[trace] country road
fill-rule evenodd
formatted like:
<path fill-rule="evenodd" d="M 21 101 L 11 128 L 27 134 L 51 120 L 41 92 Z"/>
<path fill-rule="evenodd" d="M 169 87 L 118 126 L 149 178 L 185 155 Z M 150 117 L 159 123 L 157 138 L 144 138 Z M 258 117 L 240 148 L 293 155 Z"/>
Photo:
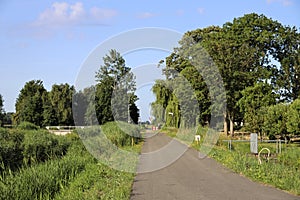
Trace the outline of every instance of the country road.
<path fill-rule="evenodd" d="M 170 165 L 159 170 L 147 173 L 139 173 L 135 178 L 132 190 L 131 200 L 174 200 L 178 199 L 183 200 L 254 200 L 293 200 L 300 199 L 300 197 L 292 195 L 274 188 L 253 182 L 248 179 L 230 171 L 212 159 L 211 158 L 199 159 L 197 151 L 189 148 L 180 158 Z M 162 147 L 171 142 L 172 139 L 162 134 L 158 134 L 145 140 L 142 153 L 146 154 L 150 152 L 159 152 Z M 142 172 L 144 167 L 146 169 L 153 167 L 151 165 L 156 164 L 151 160 L 141 159 L 138 167 Z M 183 144 L 176 141 L 178 144 L 179 148 L 182 148 Z"/>

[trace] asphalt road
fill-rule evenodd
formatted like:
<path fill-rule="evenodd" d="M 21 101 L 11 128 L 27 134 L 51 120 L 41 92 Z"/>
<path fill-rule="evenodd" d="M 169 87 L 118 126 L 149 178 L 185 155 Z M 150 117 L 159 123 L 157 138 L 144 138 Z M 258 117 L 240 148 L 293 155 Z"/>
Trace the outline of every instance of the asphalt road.
<path fill-rule="evenodd" d="M 254 182 L 227 169 L 212 159 L 210 158 L 198 159 L 198 151 L 188 148 L 182 156 L 174 162 L 168 166 L 152 172 L 146 173 L 139 173 L 135 178 L 132 190 L 131 200 L 174 200 L 178 199 L 183 200 L 249 200 L 293 200 L 300 199 L 300 197 L 292 195 L 280 190 Z M 146 139 L 142 151 L 143 155 L 152 152 L 156 152 L 155 157 L 141 157 L 138 168 L 141 171 L 146 171 L 156 166 L 156 162 L 163 159 L 164 155 L 158 153 L 168 144 L 177 143 L 178 149 L 182 150 L 184 145 L 162 134 L 157 134 L 156 136 Z"/>

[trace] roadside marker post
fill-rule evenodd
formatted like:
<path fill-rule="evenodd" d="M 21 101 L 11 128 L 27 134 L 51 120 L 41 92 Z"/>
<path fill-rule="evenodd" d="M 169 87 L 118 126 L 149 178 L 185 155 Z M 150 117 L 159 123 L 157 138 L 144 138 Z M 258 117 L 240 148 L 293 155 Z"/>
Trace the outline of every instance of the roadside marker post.
<path fill-rule="evenodd" d="M 258 152 L 258 140 L 257 133 L 251 133 L 250 136 L 250 149 L 251 153 L 257 154 Z"/>
<path fill-rule="evenodd" d="M 199 144 L 201 137 L 200 135 L 195 135 L 195 139 L 197 143 L 197 146 Z"/>

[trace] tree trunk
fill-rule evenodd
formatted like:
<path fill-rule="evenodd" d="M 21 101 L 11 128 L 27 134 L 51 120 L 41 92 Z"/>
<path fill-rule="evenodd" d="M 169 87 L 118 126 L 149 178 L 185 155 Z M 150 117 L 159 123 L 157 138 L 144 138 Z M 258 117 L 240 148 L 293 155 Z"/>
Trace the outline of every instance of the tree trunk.
<path fill-rule="evenodd" d="M 234 136 L 234 121 L 231 117 L 230 119 L 230 135 L 233 136 Z"/>
<path fill-rule="evenodd" d="M 234 136 L 234 115 L 232 114 L 233 115 L 229 115 L 230 125 L 230 135 L 233 136 Z"/>
<path fill-rule="evenodd" d="M 228 133 L 228 129 L 227 118 L 227 114 L 225 111 L 223 115 L 224 117 L 224 132 L 227 136 Z"/>

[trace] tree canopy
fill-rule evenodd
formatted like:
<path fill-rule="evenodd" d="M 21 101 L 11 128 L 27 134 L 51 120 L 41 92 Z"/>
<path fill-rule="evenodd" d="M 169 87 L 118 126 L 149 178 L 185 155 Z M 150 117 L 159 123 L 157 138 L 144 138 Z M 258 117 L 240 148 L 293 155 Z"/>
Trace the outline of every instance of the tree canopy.
<path fill-rule="evenodd" d="M 193 88 L 201 112 L 198 117 L 198 121 L 202 124 L 209 122 L 211 114 L 214 89 L 208 88 L 211 80 L 215 80 L 216 76 L 209 70 L 213 64 L 216 65 L 221 76 L 226 93 L 226 108 L 223 113 L 224 123 L 224 133 L 230 128 L 230 133 L 233 134 L 235 124 L 244 122 L 245 128 L 252 131 L 261 132 L 264 123 L 263 110 L 267 107 L 282 102 L 289 102 L 293 101 L 299 97 L 299 83 L 300 79 L 299 72 L 299 66 L 300 58 L 299 54 L 300 40 L 300 35 L 298 31 L 295 27 L 285 26 L 277 21 L 262 15 L 251 13 L 235 19 L 231 22 L 227 22 L 222 26 L 211 26 L 186 32 L 179 42 L 179 47 L 175 49 L 165 60 L 160 62 L 160 66 L 165 63 L 163 70 L 167 81 L 177 78 L 177 74 L 181 74 L 189 81 Z M 170 98 L 175 92 L 162 93 L 164 85 L 161 81 L 157 81 L 153 87 L 153 91 L 156 96 L 156 100 L 152 105 L 157 108 L 159 107 L 166 108 L 173 103 Z M 155 118 L 159 119 L 164 116 L 155 111 Z M 180 112 L 180 105 L 178 105 L 178 112 Z M 205 57 L 205 51 L 209 55 Z M 194 62 L 199 59 L 202 62 Z M 175 116 L 180 116 L 179 113 Z"/>

